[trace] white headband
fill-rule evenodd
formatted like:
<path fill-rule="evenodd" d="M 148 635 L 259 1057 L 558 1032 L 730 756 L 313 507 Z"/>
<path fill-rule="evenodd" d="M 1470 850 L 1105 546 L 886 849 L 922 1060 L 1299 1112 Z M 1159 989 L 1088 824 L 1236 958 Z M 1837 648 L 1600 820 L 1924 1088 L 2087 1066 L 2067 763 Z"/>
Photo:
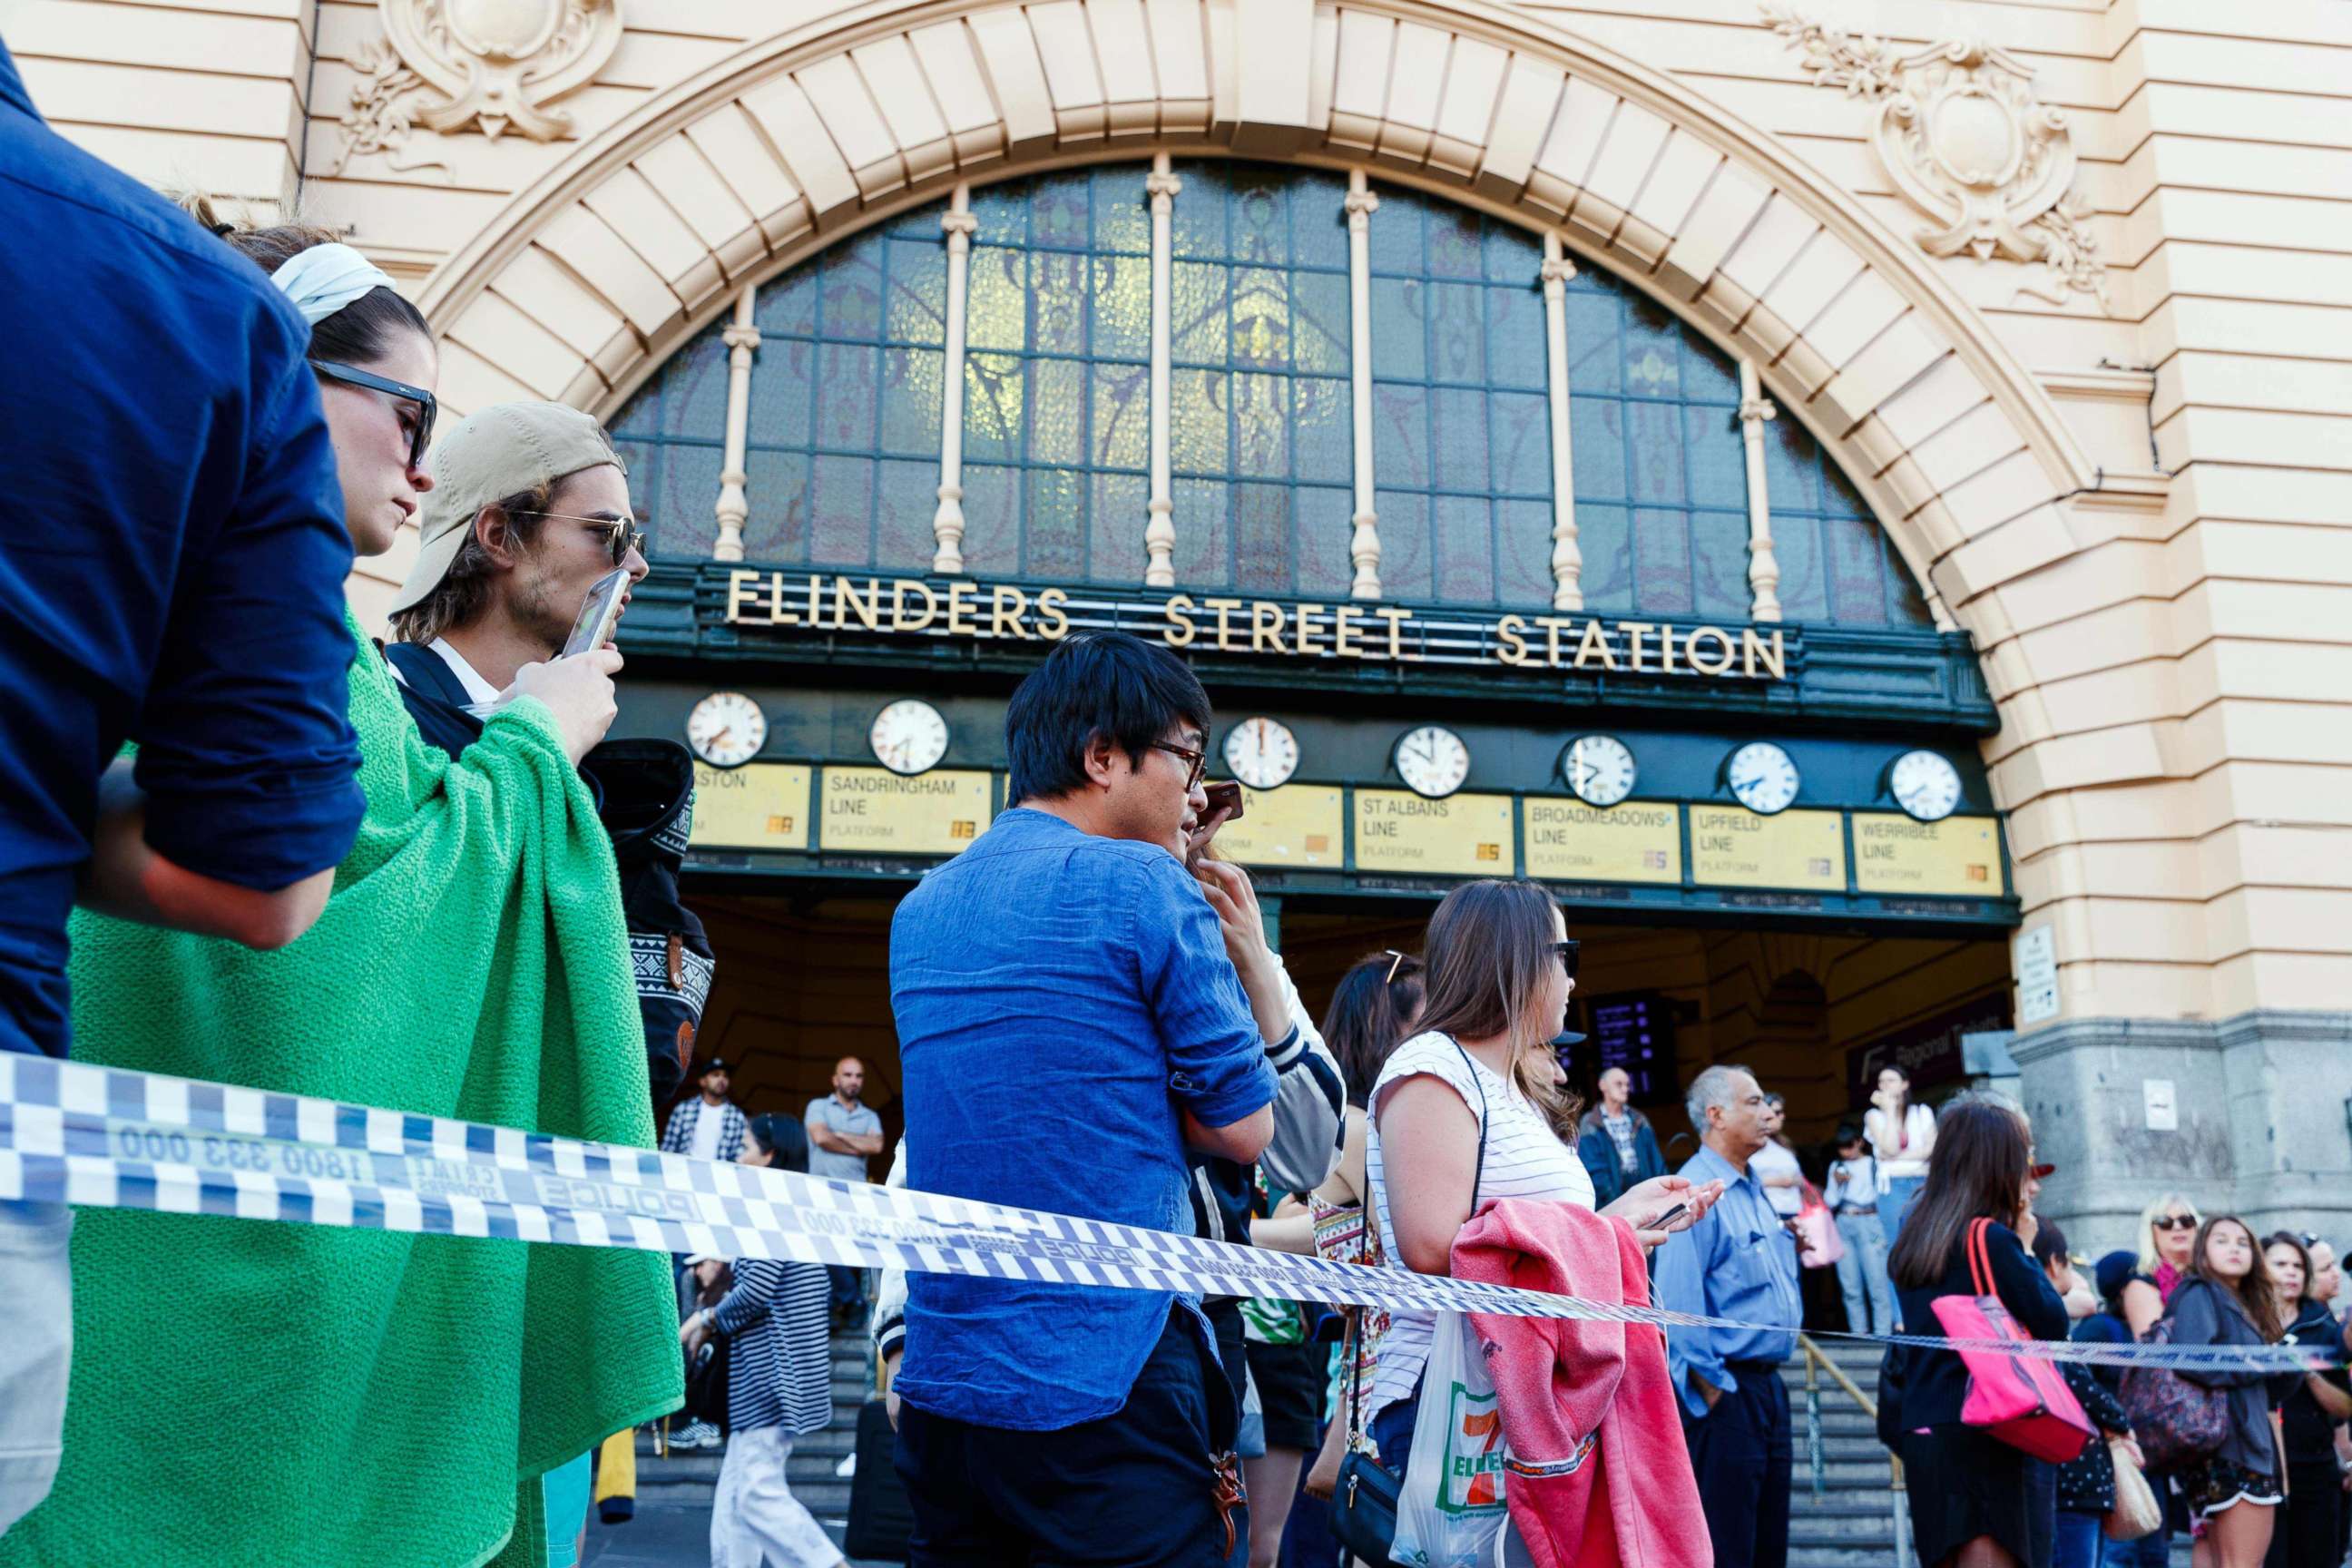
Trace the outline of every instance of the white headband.
<path fill-rule="evenodd" d="M 271 275 L 272 279 L 312 327 L 376 288 L 394 286 L 392 279 L 351 246 L 331 241 L 299 252 Z"/>

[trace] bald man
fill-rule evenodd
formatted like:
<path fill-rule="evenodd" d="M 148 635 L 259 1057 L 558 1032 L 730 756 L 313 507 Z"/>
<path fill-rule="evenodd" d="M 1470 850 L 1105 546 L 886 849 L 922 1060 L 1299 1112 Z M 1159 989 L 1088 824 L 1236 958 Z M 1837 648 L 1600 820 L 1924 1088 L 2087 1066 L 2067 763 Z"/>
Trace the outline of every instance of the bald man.
<path fill-rule="evenodd" d="M 861 1101 L 866 1072 L 861 1059 L 849 1055 L 837 1060 L 832 1079 L 833 1093 L 810 1101 L 803 1118 L 811 1145 L 810 1172 L 816 1176 L 860 1182 L 870 1181 L 868 1160 L 883 1152 L 884 1137 L 879 1115 Z M 829 1266 L 832 1286 L 832 1313 L 835 1328 L 859 1327 L 866 1309 L 865 1270 L 853 1267 Z"/>

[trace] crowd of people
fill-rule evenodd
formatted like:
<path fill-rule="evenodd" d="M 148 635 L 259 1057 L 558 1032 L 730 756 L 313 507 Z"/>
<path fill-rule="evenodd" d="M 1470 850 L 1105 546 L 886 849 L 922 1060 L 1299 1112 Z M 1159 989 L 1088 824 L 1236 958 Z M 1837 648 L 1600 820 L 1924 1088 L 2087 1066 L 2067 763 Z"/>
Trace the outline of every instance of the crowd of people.
<path fill-rule="evenodd" d="M 1200 681 L 1169 649 L 1110 632 L 1057 643 L 1008 703 L 1009 809 L 899 903 L 889 946 L 905 1124 L 890 1178 L 925 1192 L 1276 1247 L 1373 1268 L 1511 1282 L 1727 1321 L 1696 1329 L 1363 1310 L 925 1272 L 883 1278 L 872 1309 L 917 1564 L 1378 1562 L 1415 1510 L 1489 1516 L 1539 1563 L 1785 1564 L 1793 1443 L 1783 1367 L 1803 1321 L 1799 1234 L 1814 1196 L 1776 1096 L 1741 1067 L 1707 1067 L 1683 1095 L 1698 1146 L 1675 1170 L 1618 1070 L 1586 1110 L 1559 1051 L 1580 952 L 1553 896 L 1529 880 L 1472 881 L 1435 906 L 1418 952 L 1367 955 L 1310 1018 L 1203 787 L 1213 713 Z M 552 403 L 492 405 L 437 433 L 434 338 L 384 273 L 322 229 L 246 226 L 162 200 L 47 131 L 0 48 L 0 216 L 38 239 L 0 258 L 17 355 L 66 372 L 0 384 L 26 507 L 0 551 L 0 670 L 19 698 L 0 710 L 0 1047 L 643 1147 L 688 1071 L 714 958 L 677 889 L 692 769 L 675 744 L 611 742 L 617 651 L 565 651 L 577 609 L 600 580 L 646 575 L 624 464 L 595 419 Z M 838 1565 L 843 1555 L 786 1482 L 793 1443 L 832 1421 L 832 1333 L 866 1326 L 868 1279 L 855 1268 L 500 1243 L 8 1201 L 0 1212 L 0 1567 L 128 1562 L 572 1563 L 602 1454 L 619 1467 L 636 1426 L 696 1405 L 690 1444 L 725 1437 L 709 1543 L 713 1565 Z M 1890 1068 L 1822 1193 L 1853 1326 L 1935 1335 L 1940 1297 L 1992 1294 L 2032 1335 L 2342 1348 L 2333 1253 L 2168 1199 L 2150 1209 L 2138 1254 L 2100 1261 L 2092 1290 L 2032 1202 L 2043 1168 L 2018 1109 L 1980 1096 L 1931 1112 Z M 1962 1421 L 1963 1363 L 1914 1348 L 1890 1360 L 1881 1427 L 1908 1463 L 1920 1560 L 1964 1568 L 2091 1563 L 2087 1532 L 2138 1465 L 2130 1382 L 2075 1380 L 2105 1440 L 2063 1467 L 2032 1458 Z M 2181 1373 L 2225 1408 L 2219 1436 L 2157 1478 L 2210 1568 L 2315 1568 L 2343 1559 L 2343 1375 Z M 670 1153 L 862 1182 L 886 1142 L 854 1057 L 799 1118 L 743 1115 L 710 1057 L 660 1133 Z M 421 544 L 379 646 L 342 605 L 346 573 L 415 521 Z"/>

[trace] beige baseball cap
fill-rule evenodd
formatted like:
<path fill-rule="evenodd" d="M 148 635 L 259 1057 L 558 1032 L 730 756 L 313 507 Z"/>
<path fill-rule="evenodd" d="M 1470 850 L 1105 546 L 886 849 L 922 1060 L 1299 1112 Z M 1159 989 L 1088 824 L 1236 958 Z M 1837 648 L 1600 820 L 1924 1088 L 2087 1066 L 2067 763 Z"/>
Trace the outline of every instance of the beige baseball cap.
<path fill-rule="evenodd" d="M 607 464 L 627 471 L 599 422 L 588 414 L 558 403 L 524 401 L 495 405 L 468 416 L 436 441 L 432 457 L 433 489 L 423 497 L 420 525 L 422 539 L 418 558 L 391 608 L 395 613 L 421 602 L 441 584 L 482 509 L 577 472 Z"/>

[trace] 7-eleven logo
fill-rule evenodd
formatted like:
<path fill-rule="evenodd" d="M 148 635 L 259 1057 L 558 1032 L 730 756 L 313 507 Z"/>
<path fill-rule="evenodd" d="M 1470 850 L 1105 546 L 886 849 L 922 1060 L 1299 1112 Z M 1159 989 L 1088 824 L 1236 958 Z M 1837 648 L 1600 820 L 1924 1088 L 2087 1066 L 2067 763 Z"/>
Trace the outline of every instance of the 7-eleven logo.
<path fill-rule="evenodd" d="M 1444 1468 L 1445 1484 L 1440 1488 L 1436 1505 L 1444 1511 L 1458 1514 L 1503 1509 L 1504 1449 L 1502 1430 L 1495 1394 L 1475 1392 L 1458 1383 L 1452 1384 Z"/>

